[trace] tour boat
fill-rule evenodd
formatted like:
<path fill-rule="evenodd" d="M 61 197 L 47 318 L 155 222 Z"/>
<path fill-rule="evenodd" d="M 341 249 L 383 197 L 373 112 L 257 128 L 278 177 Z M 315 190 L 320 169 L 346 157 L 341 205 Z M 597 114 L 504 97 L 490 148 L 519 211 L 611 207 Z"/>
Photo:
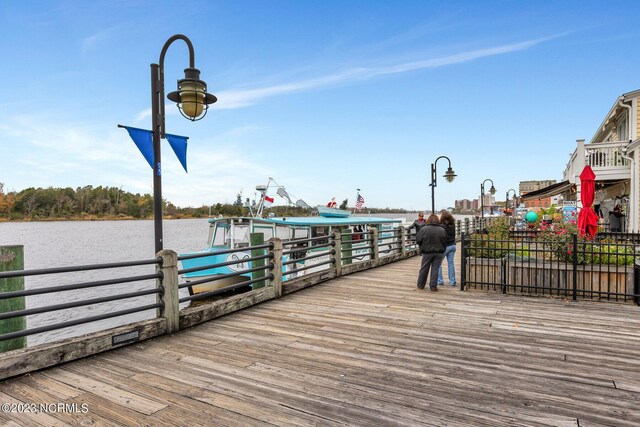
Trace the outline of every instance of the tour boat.
<path fill-rule="evenodd" d="M 330 267 L 325 264 L 318 267 L 286 274 L 289 270 L 297 270 L 303 267 L 322 263 L 330 259 L 331 247 L 318 247 L 328 242 L 328 237 L 337 229 L 355 234 L 368 231 L 370 226 L 379 229 L 380 250 L 384 251 L 399 247 L 390 239 L 383 239 L 393 235 L 391 230 L 401 225 L 401 220 L 376 217 L 360 216 L 337 216 L 331 212 L 321 211 L 319 216 L 299 217 L 274 217 L 262 218 L 252 217 L 210 218 L 208 245 L 204 250 L 181 255 L 189 255 L 211 253 L 209 256 L 181 260 L 183 270 L 223 263 L 228 265 L 185 273 L 184 277 L 187 282 L 209 278 L 214 279 L 219 276 L 252 269 L 251 250 L 228 253 L 218 253 L 224 251 L 251 247 L 251 234 L 258 233 L 262 234 L 265 243 L 272 237 L 279 237 L 285 244 L 284 252 L 294 249 L 297 251 L 283 256 L 283 263 L 293 259 L 305 258 L 311 255 L 319 255 L 314 258 L 300 261 L 283 267 L 284 281 Z M 189 287 L 190 294 L 205 292 L 250 280 L 251 272 L 244 275 L 227 277 Z M 366 236 L 361 236 L 363 241 L 351 243 L 352 256 L 357 256 L 353 261 L 358 261 L 371 259 Z M 327 240 L 320 239 L 310 242 L 298 243 L 293 247 L 285 242 L 319 237 L 327 236 Z"/>

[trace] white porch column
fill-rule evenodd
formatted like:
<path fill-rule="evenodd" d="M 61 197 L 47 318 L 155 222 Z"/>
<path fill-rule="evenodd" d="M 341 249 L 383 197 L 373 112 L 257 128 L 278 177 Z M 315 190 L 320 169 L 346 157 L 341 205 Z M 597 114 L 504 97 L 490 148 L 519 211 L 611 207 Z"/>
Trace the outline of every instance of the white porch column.
<path fill-rule="evenodd" d="M 639 214 L 640 216 L 640 208 L 639 204 L 640 202 L 638 193 L 639 189 L 639 173 L 638 169 L 639 165 L 638 157 L 639 151 L 635 150 L 628 155 L 632 159 L 631 164 L 630 185 L 628 190 L 630 199 L 629 202 L 629 215 L 627 227 L 627 231 L 638 232 L 640 221 Z"/>
<path fill-rule="evenodd" d="M 582 207 L 580 196 L 581 190 L 581 183 L 580 176 L 585 166 L 585 139 L 577 139 L 576 142 L 576 154 L 574 174 L 574 178 L 576 186 L 577 191 L 576 196 L 576 205 L 579 211 Z"/>

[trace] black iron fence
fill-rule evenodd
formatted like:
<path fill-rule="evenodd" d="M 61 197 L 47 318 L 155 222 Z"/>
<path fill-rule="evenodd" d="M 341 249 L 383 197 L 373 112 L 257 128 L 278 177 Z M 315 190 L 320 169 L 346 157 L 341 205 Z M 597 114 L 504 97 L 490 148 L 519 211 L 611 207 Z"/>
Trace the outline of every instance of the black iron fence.
<path fill-rule="evenodd" d="M 461 242 L 461 287 L 498 291 L 504 293 L 521 293 L 545 295 L 563 298 L 600 300 L 625 302 L 630 301 L 640 302 L 640 293 L 637 264 L 640 254 L 639 235 L 631 236 L 627 233 L 615 233 L 615 237 L 602 235 L 591 241 L 578 238 L 576 234 L 552 235 L 533 232 L 511 232 L 508 238 L 499 238 L 481 234 L 463 235 Z"/>

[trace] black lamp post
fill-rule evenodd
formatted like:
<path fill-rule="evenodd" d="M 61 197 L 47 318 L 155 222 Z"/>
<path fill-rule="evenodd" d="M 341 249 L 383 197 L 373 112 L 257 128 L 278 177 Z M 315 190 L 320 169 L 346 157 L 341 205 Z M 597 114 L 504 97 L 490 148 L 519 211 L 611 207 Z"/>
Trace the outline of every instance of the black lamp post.
<path fill-rule="evenodd" d="M 443 159 L 447 159 L 449 165 L 447 170 L 443 176 L 449 183 L 453 181 L 457 175 L 456 175 L 451 166 L 451 162 L 449 158 L 445 156 L 439 156 L 431 165 L 431 184 L 430 182 L 431 190 L 432 207 L 431 214 L 435 213 L 435 200 L 434 198 L 435 188 L 437 185 L 437 178 L 436 165 L 438 160 Z"/>
<path fill-rule="evenodd" d="M 151 64 L 151 90 L 153 149 L 154 157 L 153 179 L 154 197 L 154 225 L 155 247 L 156 253 L 163 250 L 162 212 L 161 163 L 160 140 L 165 137 L 164 73 L 164 59 L 169 46 L 178 39 L 182 40 L 187 44 L 189 51 L 189 67 L 184 70 L 185 78 L 178 81 L 177 90 L 168 94 L 168 99 L 176 103 L 182 115 L 190 120 L 195 121 L 203 118 L 206 114 L 209 104 L 213 104 L 217 99 L 214 95 L 207 93 L 206 83 L 200 79 L 200 71 L 194 67 L 194 50 L 191 42 L 186 36 L 180 34 L 170 37 L 163 47 L 160 55 L 159 64 Z"/>
<path fill-rule="evenodd" d="M 517 195 L 516 190 L 512 189 L 508 189 L 505 196 L 505 209 L 508 209 L 508 202 L 509 198 L 508 197 L 510 192 L 513 191 L 514 205 L 514 210 L 515 208 L 515 201 L 517 197 Z"/>
<path fill-rule="evenodd" d="M 484 184 L 488 181 L 492 182 L 491 183 L 491 187 L 489 191 L 491 195 L 494 195 L 496 192 L 493 181 L 490 179 L 485 179 L 481 184 L 481 196 L 480 200 L 481 204 L 481 217 L 483 220 L 484 216 L 484 193 L 485 195 Z"/>

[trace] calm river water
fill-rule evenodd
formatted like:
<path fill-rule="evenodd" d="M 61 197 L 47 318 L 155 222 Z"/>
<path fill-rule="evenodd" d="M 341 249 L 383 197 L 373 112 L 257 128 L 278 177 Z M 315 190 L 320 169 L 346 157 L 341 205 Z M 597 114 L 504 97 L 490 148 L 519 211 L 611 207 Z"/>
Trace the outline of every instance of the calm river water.
<path fill-rule="evenodd" d="M 153 221 L 91 221 L 25 222 L 0 223 L 0 245 L 24 245 L 25 270 L 143 260 L 154 259 Z M 173 250 L 180 254 L 205 248 L 208 234 L 208 219 L 164 220 L 164 248 Z M 77 319 L 154 303 L 155 295 L 27 316 L 27 325 L 29 329 L 50 324 Z M 154 273 L 155 267 L 151 265 L 125 269 L 91 270 L 78 273 L 25 277 L 25 288 L 30 289 Z M 155 280 L 105 286 L 27 297 L 26 306 L 30 308 L 154 288 Z M 153 310 L 28 336 L 28 346 L 88 333 L 141 320 L 155 317 Z M 371 215 L 405 219 L 409 224 L 417 217 L 416 213 Z M 188 295 L 187 290 L 182 290 L 180 297 Z"/>
<path fill-rule="evenodd" d="M 62 221 L 58 222 L 34 222 L 0 223 L 0 245 L 24 245 L 25 270 L 58 267 L 154 259 L 153 221 Z M 164 220 L 164 247 L 182 253 L 205 248 L 208 229 L 207 219 Z M 27 327 L 31 328 L 110 312 L 155 302 L 155 294 L 131 300 L 118 301 L 28 316 Z M 154 265 L 133 268 L 86 271 L 80 273 L 25 277 L 25 288 L 29 289 L 143 274 L 149 274 L 155 271 Z M 28 297 L 26 303 L 28 308 L 153 288 L 156 283 L 149 281 L 99 287 Z M 29 336 L 28 346 L 78 335 L 154 317 L 154 311 L 148 311 Z"/>

